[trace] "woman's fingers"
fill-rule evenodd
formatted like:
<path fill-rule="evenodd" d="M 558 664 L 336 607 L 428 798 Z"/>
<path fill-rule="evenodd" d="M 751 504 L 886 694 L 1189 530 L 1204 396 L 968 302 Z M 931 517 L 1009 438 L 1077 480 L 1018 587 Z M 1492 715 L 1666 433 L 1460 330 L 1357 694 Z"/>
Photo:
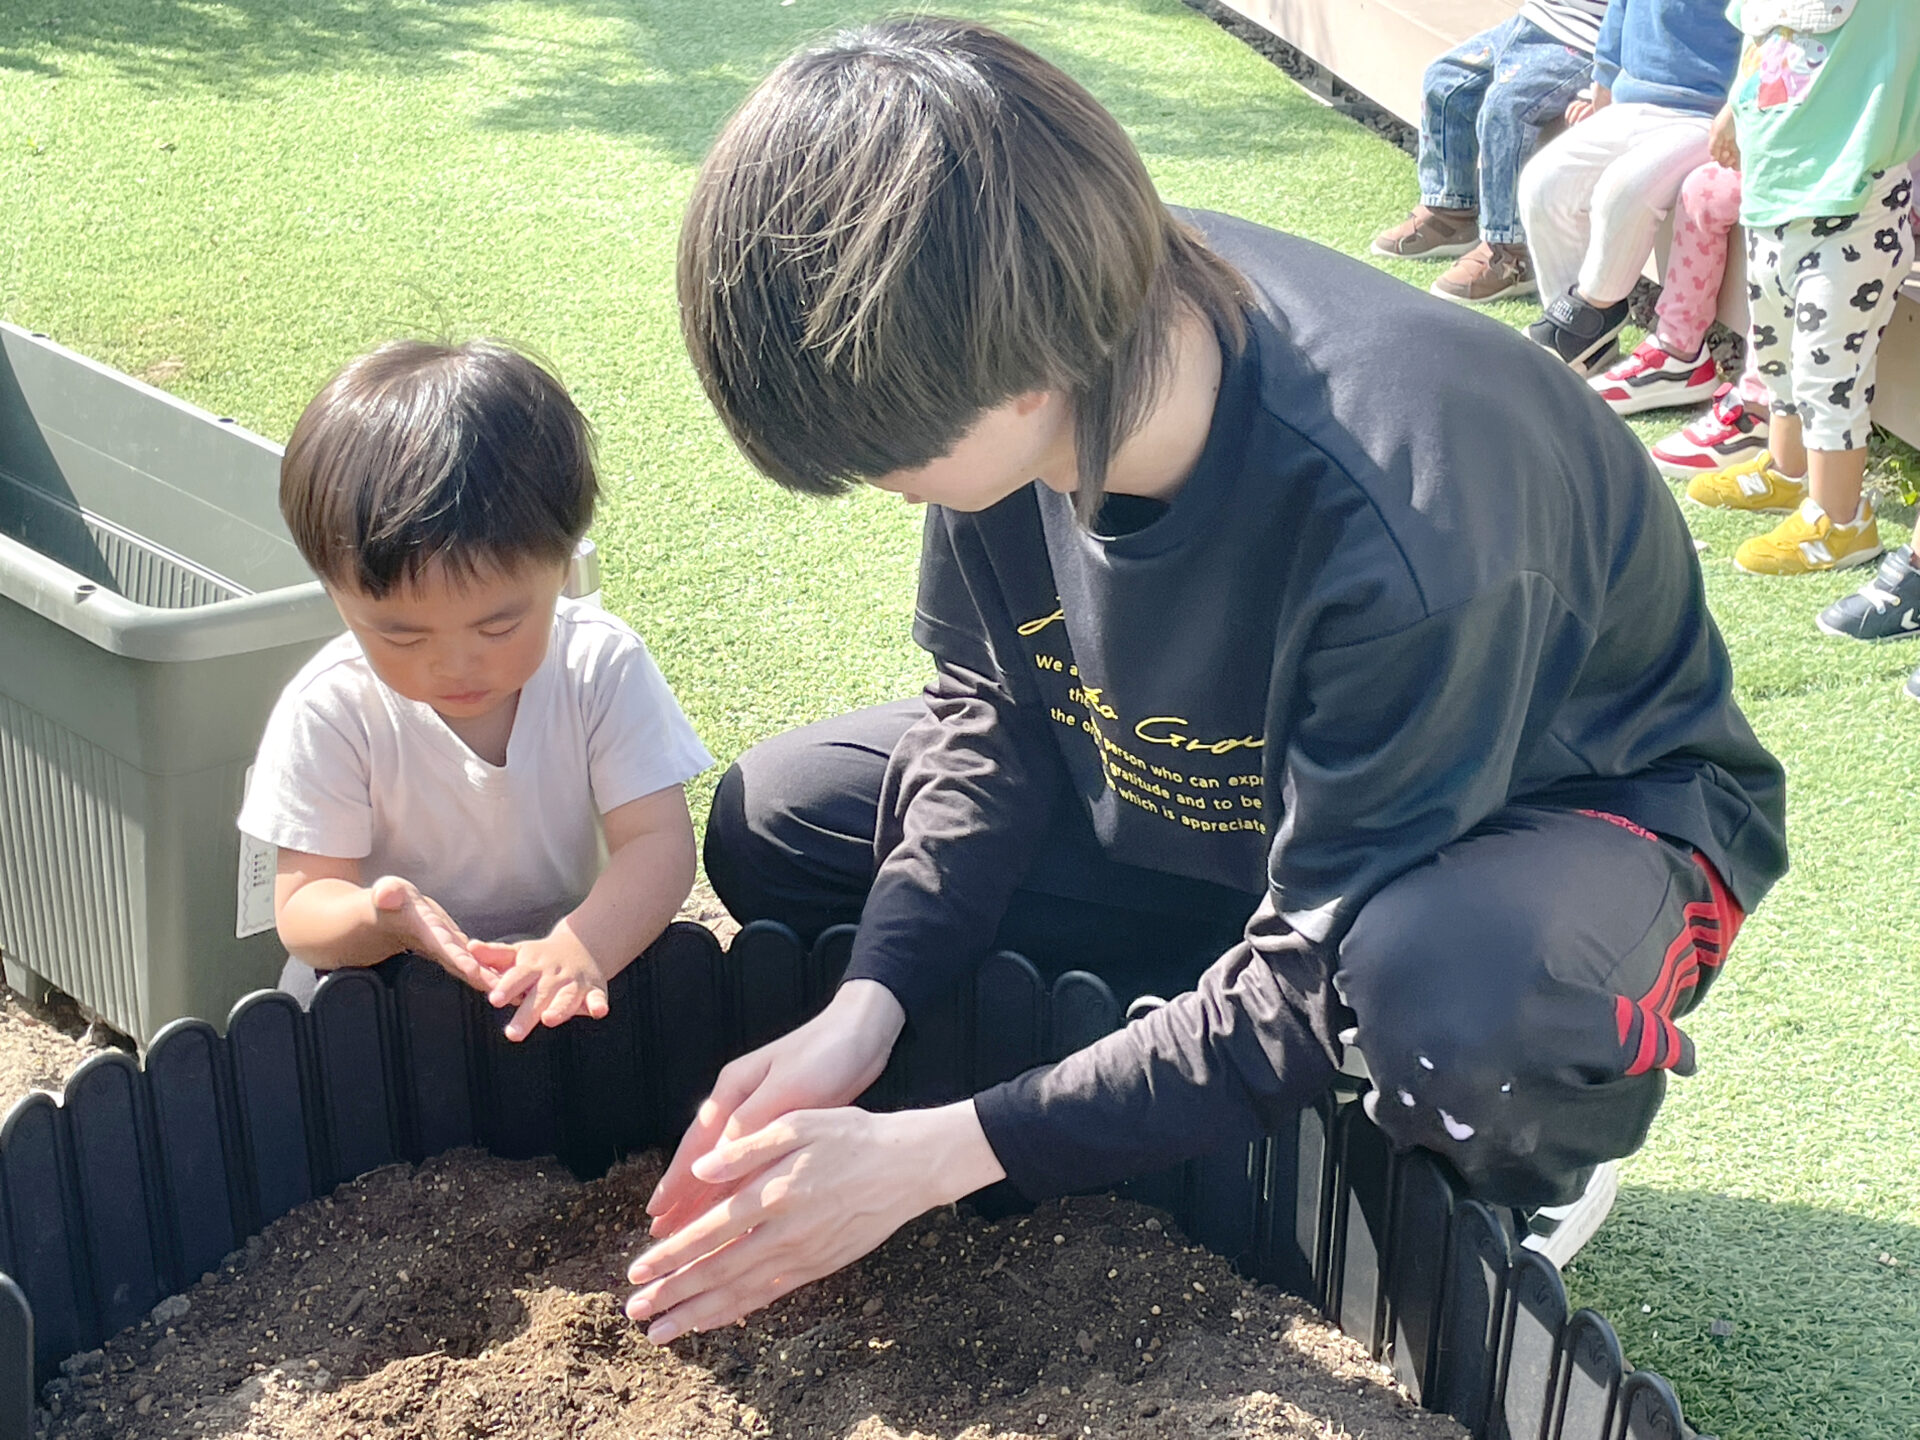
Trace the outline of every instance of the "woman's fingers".
<path fill-rule="evenodd" d="M 722 1186 L 737 1182 L 778 1161 L 806 1143 L 806 1128 L 802 1115 L 787 1116 L 737 1139 L 724 1139 L 706 1155 L 695 1161 L 692 1168 L 694 1176 L 703 1182 Z"/>
<path fill-rule="evenodd" d="M 715 1330 L 730 1324 L 820 1276 L 781 1269 L 781 1262 L 768 1262 L 756 1266 L 729 1284 L 705 1292 L 685 1302 L 655 1313 L 644 1334 L 654 1345 L 665 1345 L 687 1333 Z"/>
<path fill-rule="evenodd" d="M 726 1197 L 693 1219 L 674 1235 L 657 1242 L 630 1263 L 628 1270 L 629 1283 L 644 1286 L 690 1266 L 741 1236 L 764 1219 L 766 1211 L 760 1193 L 764 1187 L 751 1187 Z"/>
<path fill-rule="evenodd" d="M 724 1067 L 711 1094 L 702 1104 L 676 1150 L 671 1163 L 648 1201 L 646 1211 L 656 1219 L 655 1234 L 663 1234 L 658 1221 L 701 1200 L 707 1189 L 691 1175 L 691 1166 L 720 1139 L 739 1104 L 754 1091 L 765 1077 L 771 1062 L 766 1049 L 752 1053 Z"/>

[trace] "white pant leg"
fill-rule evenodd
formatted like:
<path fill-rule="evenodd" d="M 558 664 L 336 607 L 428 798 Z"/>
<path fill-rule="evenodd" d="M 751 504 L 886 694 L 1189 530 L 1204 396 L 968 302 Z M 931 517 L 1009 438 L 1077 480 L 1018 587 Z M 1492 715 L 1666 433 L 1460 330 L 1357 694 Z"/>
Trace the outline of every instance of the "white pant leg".
<path fill-rule="evenodd" d="M 1596 302 L 1610 305 L 1631 293 L 1652 252 L 1661 222 L 1672 210 L 1686 176 L 1709 158 L 1709 118 L 1647 105 L 1611 107 L 1630 111 L 1631 139 L 1623 152 L 1606 166 L 1592 192 L 1589 243 L 1578 273 L 1581 291 Z"/>
<path fill-rule="evenodd" d="M 1518 202 L 1543 304 L 1574 286 L 1590 243 L 1592 193 L 1608 166 L 1628 148 L 1636 129 L 1635 106 L 1608 106 L 1543 146 L 1524 167 L 1519 181 Z"/>

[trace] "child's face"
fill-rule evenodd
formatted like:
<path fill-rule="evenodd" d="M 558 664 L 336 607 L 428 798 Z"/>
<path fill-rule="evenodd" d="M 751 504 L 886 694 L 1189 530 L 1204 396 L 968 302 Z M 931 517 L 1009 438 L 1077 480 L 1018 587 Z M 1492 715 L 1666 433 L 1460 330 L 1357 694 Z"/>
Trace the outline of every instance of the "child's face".
<path fill-rule="evenodd" d="M 933 503 L 961 512 L 984 511 L 1036 479 L 1062 493 L 1071 493 L 1078 483 L 1068 408 L 1054 392 L 1033 391 L 1014 398 L 982 413 L 946 454 L 916 469 L 893 472 L 871 481 L 877 487 L 900 495 L 910 503 Z"/>
<path fill-rule="evenodd" d="M 505 572 L 486 571 L 455 581 L 438 565 L 429 567 L 413 585 L 400 587 L 377 599 L 354 588 L 331 589 L 329 593 L 380 680 L 403 697 L 430 705 L 448 719 L 482 719 L 513 699 L 538 668 L 547 650 L 555 608 L 568 568 L 527 563 Z"/>

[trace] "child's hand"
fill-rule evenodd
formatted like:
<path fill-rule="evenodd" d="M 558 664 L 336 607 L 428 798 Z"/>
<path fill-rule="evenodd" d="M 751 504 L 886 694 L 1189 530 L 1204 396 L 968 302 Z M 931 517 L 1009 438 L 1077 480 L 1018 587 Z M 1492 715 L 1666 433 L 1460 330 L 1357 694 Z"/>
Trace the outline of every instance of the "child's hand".
<path fill-rule="evenodd" d="M 1725 169 L 1736 170 L 1740 168 L 1741 160 L 1733 112 L 1729 105 L 1716 114 L 1709 131 L 1709 150 L 1711 158 Z"/>
<path fill-rule="evenodd" d="M 602 1019 L 610 1010 L 605 978 L 587 950 L 563 924 L 545 938 L 512 943 L 475 942 L 471 949 L 476 960 L 490 971 L 488 997 L 496 1008 L 519 1003 L 504 1032 L 509 1040 L 523 1041 L 537 1025 L 556 1026 L 579 1014 Z"/>
<path fill-rule="evenodd" d="M 380 920 L 396 941 L 396 949 L 407 949 L 431 959 L 475 989 L 487 990 L 494 979 L 473 956 L 468 937 L 437 902 L 424 894 L 411 881 L 390 874 L 376 879 L 368 888 Z"/>
<path fill-rule="evenodd" d="M 1569 103 L 1565 115 L 1567 121 L 1571 126 L 1580 123 L 1611 103 L 1611 89 L 1596 84 Z"/>

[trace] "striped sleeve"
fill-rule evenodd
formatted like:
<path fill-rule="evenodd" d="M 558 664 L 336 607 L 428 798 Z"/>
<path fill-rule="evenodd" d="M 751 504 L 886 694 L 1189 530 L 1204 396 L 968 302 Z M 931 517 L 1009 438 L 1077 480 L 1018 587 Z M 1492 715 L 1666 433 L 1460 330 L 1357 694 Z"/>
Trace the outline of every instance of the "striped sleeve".
<path fill-rule="evenodd" d="M 1607 8 L 1607 0 L 1526 0 L 1520 11 L 1521 16 L 1535 24 L 1555 38 L 1590 55 L 1596 47 L 1600 25 Z"/>

